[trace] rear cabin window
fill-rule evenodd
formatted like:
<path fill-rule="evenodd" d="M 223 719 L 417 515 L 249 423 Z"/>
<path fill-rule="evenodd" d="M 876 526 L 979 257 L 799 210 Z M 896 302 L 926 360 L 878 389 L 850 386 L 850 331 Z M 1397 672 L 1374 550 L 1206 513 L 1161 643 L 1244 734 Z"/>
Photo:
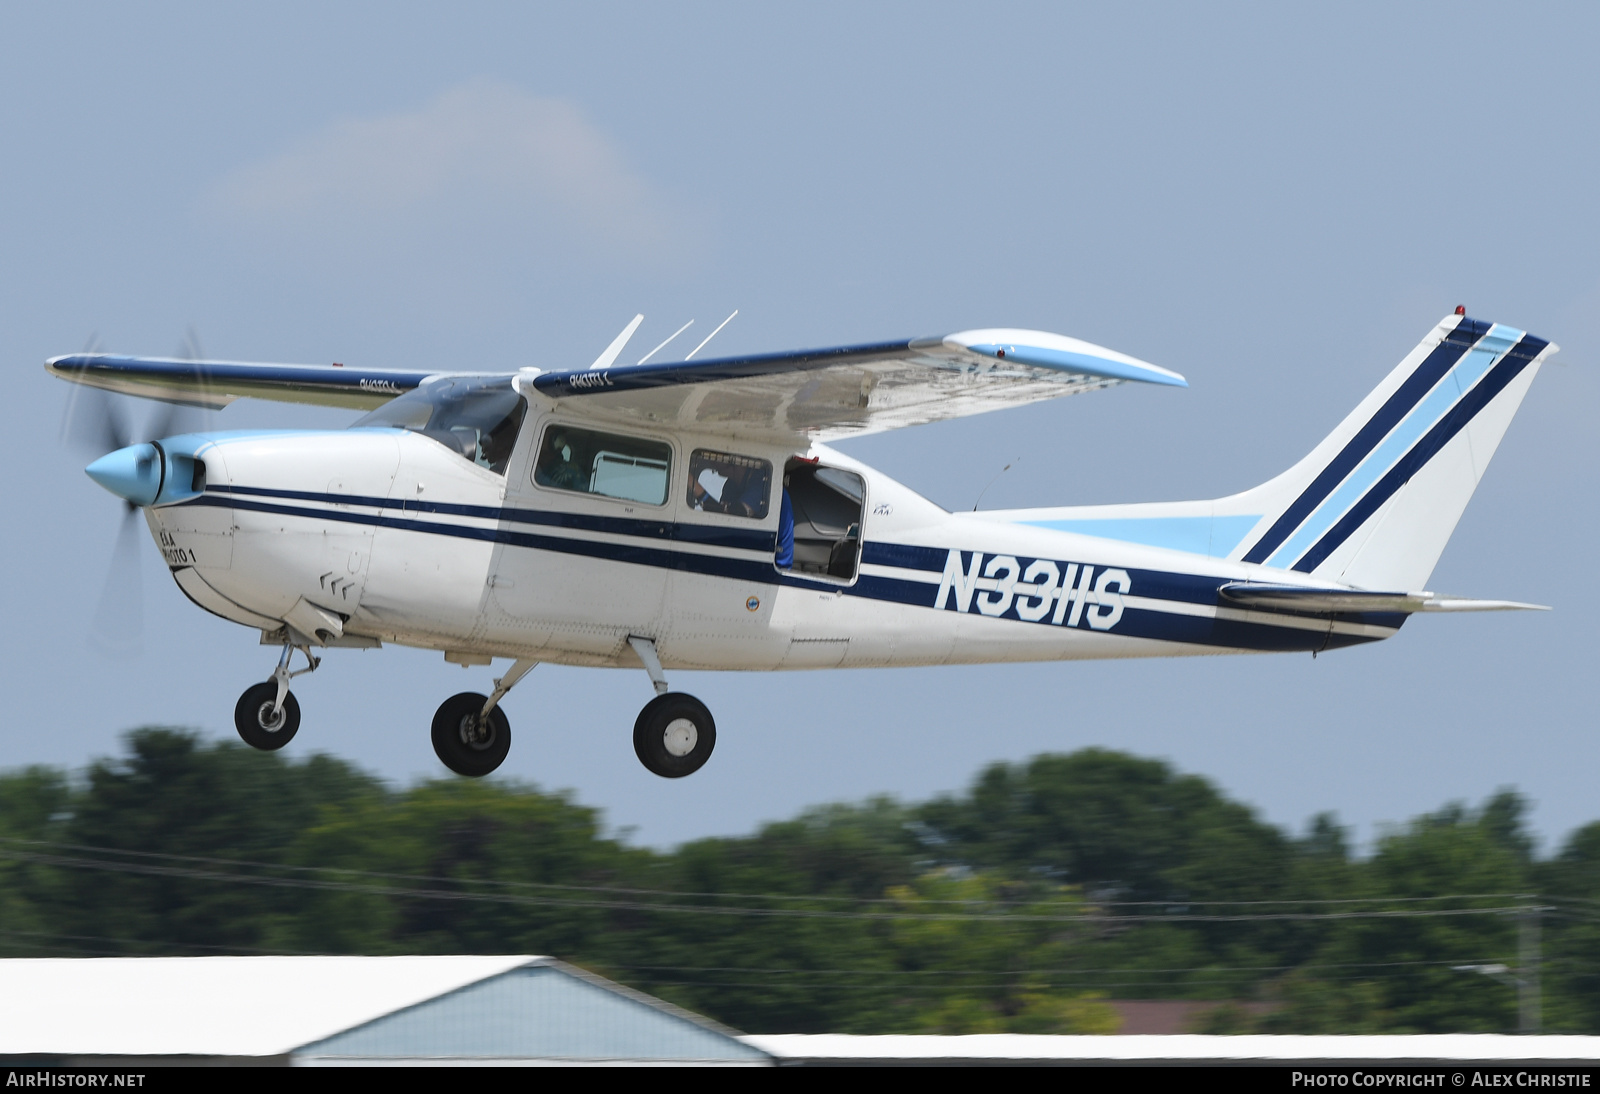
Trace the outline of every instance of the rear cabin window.
<path fill-rule="evenodd" d="M 772 465 L 769 461 L 750 456 L 697 448 L 690 457 L 686 499 L 691 509 L 755 519 L 763 519 L 768 515 L 772 480 Z"/>
<path fill-rule="evenodd" d="M 540 486 L 656 505 L 664 504 L 667 498 L 671 449 L 666 443 L 593 431 L 555 424 L 546 429 L 533 473 L 534 482 Z"/>

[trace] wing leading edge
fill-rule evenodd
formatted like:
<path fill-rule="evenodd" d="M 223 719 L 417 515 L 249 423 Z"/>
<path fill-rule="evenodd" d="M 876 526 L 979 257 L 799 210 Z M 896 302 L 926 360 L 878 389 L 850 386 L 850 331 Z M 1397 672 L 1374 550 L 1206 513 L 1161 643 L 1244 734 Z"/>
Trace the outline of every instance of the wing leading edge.
<path fill-rule="evenodd" d="M 986 328 L 939 337 L 700 361 L 539 373 L 531 386 L 554 399 L 569 399 L 586 415 L 746 435 L 838 439 L 1001 409 L 1133 381 L 1187 387 L 1182 375 L 1093 344 L 1045 332 Z"/>
<path fill-rule="evenodd" d="M 76 354 L 52 358 L 45 363 L 47 371 L 61 378 L 114 392 L 219 410 L 238 398 L 249 397 L 278 401 L 371 410 L 415 387 L 438 372 L 317 365 L 271 364 L 136 357 L 102 354 Z"/>

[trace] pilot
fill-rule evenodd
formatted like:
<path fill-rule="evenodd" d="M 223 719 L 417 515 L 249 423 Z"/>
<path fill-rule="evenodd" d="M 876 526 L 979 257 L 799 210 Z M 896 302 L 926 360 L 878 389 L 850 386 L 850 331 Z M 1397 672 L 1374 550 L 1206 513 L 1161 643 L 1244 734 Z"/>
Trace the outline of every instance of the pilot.
<path fill-rule="evenodd" d="M 582 491 L 585 487 L 581 471 L 573 460 L 573 454 L 569 439 L 563 432 L 557 432 L 552 436 L 545 449 L 536 476 L 538 484 L 559 489 Z"/>
<path fill-rule="evenodd" d="M 691 508 L 698 510 L 719 513 L 727 511 L 722 503 L 723 493 L 729 478 L 710 467 L 705 467 L 691 483 Z"/>

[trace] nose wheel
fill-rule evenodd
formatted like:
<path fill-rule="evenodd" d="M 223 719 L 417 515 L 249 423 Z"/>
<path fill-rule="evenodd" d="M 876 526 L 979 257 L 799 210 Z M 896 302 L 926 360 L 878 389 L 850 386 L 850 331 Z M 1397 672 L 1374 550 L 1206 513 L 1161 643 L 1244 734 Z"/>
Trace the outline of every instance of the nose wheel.
<path fill-rule="evenodd" d="M 283 747 L 294 737 L 300 725 L 301 716 L 298 702 L 289 690 L 289 682 L 292 677 L 315 671 L 321 660 L 311 654 L 309 645 L 300 647 L 286 640 L 276 669 L 271 679 L 248 688 L 241 696 L 235 708 L 235 727 L 243 741 L 253 748 L 264 751 L 274 751 Z M 290 660 L 295 649 L 301 649 L 308 662 L 308 667 L 297 671 L 289 670 Z"/>
<path fill-rule="evenodd" d="M 245 743 L 258 750 L 274 751 L 283 747 L 295 736 L 301 722 L 301 714 L 298 702 L 291 692 L 284 691 L 280 705 L 277 681 L 269 680 L 250 687 L 242 695 L 236 705 L 235 720 L 236 730 Z"/>
<path fill-rule="evenodd" d="M 683 693 L 660 694 L 643 708 L 634 726 L 634 744 L 637 756 L 649 771 L 664 778 L 680 778 L 693 773 L 705 764 L 714 749 L 716 736 L 715 723 L 708 708 L 693 696 Z"/>

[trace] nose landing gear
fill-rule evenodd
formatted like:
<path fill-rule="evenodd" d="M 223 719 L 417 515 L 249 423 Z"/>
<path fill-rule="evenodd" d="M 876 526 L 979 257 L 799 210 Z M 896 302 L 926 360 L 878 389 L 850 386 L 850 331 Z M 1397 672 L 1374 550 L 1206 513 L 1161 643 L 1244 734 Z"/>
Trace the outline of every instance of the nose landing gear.
<path fill-rule="evenodd" d="M 235 706 L 235 728 L 245 743 L 258 750 L 274 751 L 283 747 L 295 736 L 300 724 L 301 716 L 298 702 L 289 690 L 289 679 L 313 671 L 320 665 L 320 659 L 312 655 L 308 646 L 299 648 L 286 640 L 278 664 L 271 679 L 246 689 Z M 305 669 L 291 672 L 289 666 L 293 651 L 300 648 L 309 662 Z"/>

